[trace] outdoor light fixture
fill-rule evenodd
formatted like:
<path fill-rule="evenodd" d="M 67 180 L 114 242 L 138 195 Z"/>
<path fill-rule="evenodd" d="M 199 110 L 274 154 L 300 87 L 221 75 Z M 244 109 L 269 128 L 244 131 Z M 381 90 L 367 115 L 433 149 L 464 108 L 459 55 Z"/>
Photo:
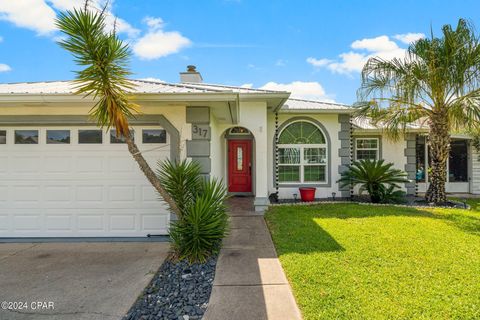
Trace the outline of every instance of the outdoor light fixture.
<path fill-rule="evenodd" d="M 332 192 L 332 200 L 335 201 L 336 193 L 337 192 Z"/>
<path fill-rule="evenodd" d="M 298 194 L 296 193 L 293 194 L 294 200 L 294 202 L 298 202 L 297 201 Z"/>

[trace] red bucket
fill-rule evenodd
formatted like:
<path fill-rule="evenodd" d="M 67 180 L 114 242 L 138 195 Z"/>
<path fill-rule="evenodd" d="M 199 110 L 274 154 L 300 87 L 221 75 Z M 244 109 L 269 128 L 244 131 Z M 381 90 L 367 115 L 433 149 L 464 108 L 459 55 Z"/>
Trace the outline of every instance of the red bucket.
<path fill-rule="evenodd" d="M 304 202 L 310 202 L 314 201 L 315 197 L 316 188 L 310 187 L 302 187 L 300 188 L 299 188 L 301 199 Z"/>

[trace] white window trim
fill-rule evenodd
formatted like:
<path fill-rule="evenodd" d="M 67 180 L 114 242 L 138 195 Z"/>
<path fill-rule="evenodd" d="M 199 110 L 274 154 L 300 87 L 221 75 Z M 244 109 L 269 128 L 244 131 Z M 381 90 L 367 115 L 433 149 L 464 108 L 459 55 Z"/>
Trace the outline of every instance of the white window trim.
<path fill-rule="evenodd" d="M 304 157 L 304 149 L 309 148 L 321 148 L 325 149 L 325 154 L 328 158 L 328 148 L 327 144 L 282 144 L 277 146 L 279 149 L 284 148 L 294 148 L 300 150 L 300 163 L 286 164 L 278 163 L 278 166 L 296 166 L 300 167 L 300 181 L 283 181 L 278 184 L 290 184 L 294 183 L 309 184 L 324 183 L 328 183 L 328 179 L 327 175 L 328 169 L 328 161 L 327 157 L 325 163 L 306 163 Z M 305 166 L 325 166 L 325 180 L 321 181 L 304 181 L 304 170 Z"/>
<path fill-rule="evenodd" d="M 376 151 L 376 159 L 374 160 L 379 160 L 379 151 L 380 143 L 379 138 L 360 137 L 356 137 L 358 138 L 355 138 L 355 160 L 358 160 L 358 153 L 356 153 L 360 150 L 365 151 L 373 150 Z M 358 147 L 358 143 L 356 143 L 360 140 L 376 140 L 377 142 L 377 147 L 375 148 L 362 148 Z"/>
<path fill-rule="evenodd" d="M 76 126 L 57 126 L 47 125 L 43 126 L 40 125 L 36 126 L 1 126 L 0 131 L 6 131 L 6 144 L 0 144 L 0 148 L 3 146 L 12 145 L 18 148 L 33 148 L 40 145 L 45 145 L 50 148 L 55 149 L 61 146 L 65 147 L 78 145 L 85 146 L 100 146 L 112 148 L 124 148 L 124 143 L 110 143 L 110 130 L 116 130 L 113 127 L 109 130 L 100 128 L 96 126 L 82 126 L 84 125 Z M 169 132 L 164 127 L 151 125 L 137 125 L 131 127 L 135 134 L 134 140 L 138 147 L 156 147 L 161 148 L 170 147 L 171 139 Z M 15 144 L 15 130 L 37 130 L 39 136 L 37 144 Z M 47 130 L 63 130 L 70 131 L 70 144 L 47 144 Z M 147 130 L 166 130 L 166 143 L 143 143 L 142 138 L 142 133 L 144 129 Z M 79 142 L 79 130 L 99 130 L 102 134 L 102 143 L 97 143 L 91 144 Z M 140 139 L 136 136 L 140 132 Z"/>

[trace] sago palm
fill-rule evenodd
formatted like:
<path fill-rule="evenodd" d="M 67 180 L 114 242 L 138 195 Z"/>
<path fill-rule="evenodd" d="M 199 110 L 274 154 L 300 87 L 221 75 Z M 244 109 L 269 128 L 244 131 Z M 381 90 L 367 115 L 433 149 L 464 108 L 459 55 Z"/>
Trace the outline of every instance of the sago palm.
<path fill-rule="evenodd" d="M 387 163 L 385 164 L 383 159 L 373 161 L 364 159 L 356 161 L 349 165 L 347 170 L 342 173 L 341 177 L 338 181 L 341 187 L 360 185 L 360 192 L 367 191 L 370 196 L 372 202 L 375 203 L 382 201 L 382 196 L 389 190 L 391 194 L 394 188 L 400 188 L 399 184 L 409 182 L 406 178 L 406 173 L 400 170 L 393 168 L 393 163 Z"/>
<path fill-rule="evenodd" d="M 480 43 L 472 25 L 461 19 L 455 29 L 448 25 L 443 26 L 441 37 L 433 37 L 419 40 L 410 45 L 403 59 L 386 60 L 378 57 L 370 58 L 364 67 L 362 73 L 362 83 L 358 93 L 360 110 L 359 114 L 370 117 L 375 124 L 380 124 L 392 138 L 398 138 L 408 125 L 414 123 L 425 123 L 429 126 L 428 141 L 431 158 L 430 182 L 426 195 L 426 201 L 440 203 L 446 201 L 445 183 L 446 179 L 446 164 L 450 149 L 450 135 L 452 131 L 461 131 L 478 132 L 480 125 Z"/>
<path fill-rule="evenodd" d="M 60 31 L 64 33 L 65 38 L 59 41 L 59 45 L 73 54 L 76 63 L 84 69 L 76 72 L 76 94 L 93 97 L 95 101 L 94 107 L 90 110 L 90 115 L 95 119 L 100 127 L 115 128 L 117 136 L 123 136 L 130 152 L 144 174 L 163 199 L 177 215 L 181 215 L 176 204 L 171 197 L 165 190 L 160 181 L 145 159 L 132 138 L 128 119 L 134 116 L 137 111 L 135 104 L 131 102 L 128 93 L 135 86 L 127 79 L 131 73 L 128 67 L 130 52 L 128 45 L 122 42 L 114 31 L 106 32 L 105 16 L 104 11 L 90 10 L 86 4 L 85 7 L 60 13 L 55 23 Z"/>

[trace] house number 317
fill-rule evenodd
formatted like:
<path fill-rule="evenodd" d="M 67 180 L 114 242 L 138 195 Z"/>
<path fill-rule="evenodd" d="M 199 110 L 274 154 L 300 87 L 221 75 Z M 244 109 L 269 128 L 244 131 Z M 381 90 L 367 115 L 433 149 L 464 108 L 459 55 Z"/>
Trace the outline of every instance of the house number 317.
<path fill-rule="evenodd" d="M 193 125 L 192 127 L 192 131 L 194 135 L 205 138 L 209 137 L 208 136 L 208 132 L 209 132 L 208 128 L 203 128 L 197 125 Z"/>

